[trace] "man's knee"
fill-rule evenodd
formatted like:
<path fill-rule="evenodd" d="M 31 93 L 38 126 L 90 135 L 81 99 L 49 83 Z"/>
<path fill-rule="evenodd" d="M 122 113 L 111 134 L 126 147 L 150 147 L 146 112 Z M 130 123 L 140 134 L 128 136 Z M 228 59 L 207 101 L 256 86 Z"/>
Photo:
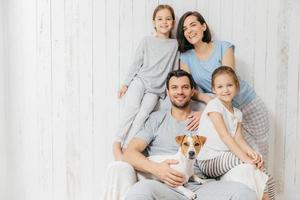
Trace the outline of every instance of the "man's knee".
<path fill-rule="evenodd" d="M 238 188 L 236 188 L 236 191 L 232 197 L 232 200 L 241 200 L 239 199 L 248 200 L 257 200 L 257 196 L 255 192 L 251 189 L 245 186 Z"/>
<path fill-rule="evenodd" d="M 133 166 L 126 162 L 122 161 L 115 161 L 111 162 L 108 166 L 108 170 L 111 171 L 118 173 L 124 173 L 125 171 L 129 173 L 135 173 L 135 168 L 134 170 Z"/>
<path fill-rule="evenodd" d="M 136 182 L 136 173 L 133 167 L 129 164 L 125 162 L 121 161 L 115 161 L 109 164 L 107 169 L 107 173 L 114 176 L 115 177 L 124 178 L 128 180 L 132 180 L 132 181 Z"/>
<path fill-rule="evenodd" d="M 177 197 L 181 196 L 169 188 L 164 184 L 155 180 L 153 180 L 145 179 L 138 182 L 130 188 L 128 192 L 127 193 L 125 200 L 147 200 L 166 199 L 181 199 Z"/>
<path fill-rule="evenodd" d="M 152 200 L 153 198 L 153 191 L 155 187 L 155 184 L 153 180 L 146 180 L 146 179 L 138 182 L 130 188 L 126 195 L 125 200 Z"/>

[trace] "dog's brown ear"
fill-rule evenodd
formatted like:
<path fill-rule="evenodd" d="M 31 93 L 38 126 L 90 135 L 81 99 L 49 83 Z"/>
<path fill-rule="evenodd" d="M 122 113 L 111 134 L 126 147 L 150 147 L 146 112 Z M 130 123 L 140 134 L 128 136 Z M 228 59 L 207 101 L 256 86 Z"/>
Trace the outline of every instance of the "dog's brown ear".
<path fill-rule="evenodd" d="M 181 145 L 185 136 L 186 135 L 179 135 L 181 136 L 176 136 L 176 141 L 178 145 Z"/>
<path fill-rule="evenodd" d="M 202 145 L 204 145 L 207 139 L 205 136 L 201 136 L 197 135 L 198 138 Z"/>

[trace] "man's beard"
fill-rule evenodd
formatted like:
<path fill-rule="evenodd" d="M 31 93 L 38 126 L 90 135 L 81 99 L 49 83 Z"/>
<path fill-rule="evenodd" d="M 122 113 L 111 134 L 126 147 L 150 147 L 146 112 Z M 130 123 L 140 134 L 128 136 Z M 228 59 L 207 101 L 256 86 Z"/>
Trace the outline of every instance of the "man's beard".
<path fill-rule="evenodd" d="M 185 103 L 181 105 L 182 104 L 177 104 L 175 101 L 171 100 L 171 104 L 175 107 L 181 109 L 185 108 L 189 106 L 190 101 L 186 101 Z"/>

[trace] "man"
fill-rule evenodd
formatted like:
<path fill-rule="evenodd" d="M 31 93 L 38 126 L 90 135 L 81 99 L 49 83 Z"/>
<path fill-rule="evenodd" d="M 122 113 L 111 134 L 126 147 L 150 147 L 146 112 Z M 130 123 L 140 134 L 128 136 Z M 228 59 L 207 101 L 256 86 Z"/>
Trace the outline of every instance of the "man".
<path fill-rule="evenodd" d="M 177 160 L 170 160 L 160 163 L 156 163 L 149 160 L 143 155 L 145 149 L 149 155 L 175 154 L 178 150 L 178 147 L 175 141 L 176 136 L 187 132 L 186 127 L 188 124 L 188 117 L 191 113 L 190 102 L 194 93 L 195 85 L 193 80 L 190 74 L 182 70 L 177 70 L 169 73 L 166 81 L 167 87 L 167 93 L 172 104 L 170 111 L 159 111 L 151 114 L 144 126 L 132 140 L 129 144 L 124 156 L 124 160 L 134 167 L 135 170 L 141 171 L 152 174 L 158 178 L 161 182 L 154 180 L 141 180 L 132 186 L 127 193 L 125 200 L 147 200 L 180 199 L 187 199 L 182 195 L 171 188 L 180 185 L 184 182 L 184 176 L 170 167 L 169 164 L 176 164 Z M 196 192 L 198 199 L 207 200 L 235 200 L 239 199 L 248 200 L 253 200 L 257 198 L 255 192 L 240 184 L 232 182 L 220 181 L 216 181 L 202 185 L 195 183 L 187 183 L 185 186 Z"/>

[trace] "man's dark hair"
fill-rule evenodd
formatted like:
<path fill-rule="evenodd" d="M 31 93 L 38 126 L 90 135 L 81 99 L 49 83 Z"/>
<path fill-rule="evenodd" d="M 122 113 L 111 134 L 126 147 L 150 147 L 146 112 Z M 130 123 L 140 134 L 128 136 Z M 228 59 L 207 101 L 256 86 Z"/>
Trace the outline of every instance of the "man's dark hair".
<path fill-rule="evenodd" d="M 169 72 L 166 80 L 166 86 L 168 90 L 169 88 L 169 82 L 171 78 L 175 76 L 176 77 L 178 78 L 181 77 L 185 76 L 188 77 L 188 78 L 190 82 L 191 88 L 194 89 L 196 88 L 196 84 L 192 76 L 192 75 L 185 71 L 180 69 L 179 69 L 177 70 L 176 70 Z"/>

